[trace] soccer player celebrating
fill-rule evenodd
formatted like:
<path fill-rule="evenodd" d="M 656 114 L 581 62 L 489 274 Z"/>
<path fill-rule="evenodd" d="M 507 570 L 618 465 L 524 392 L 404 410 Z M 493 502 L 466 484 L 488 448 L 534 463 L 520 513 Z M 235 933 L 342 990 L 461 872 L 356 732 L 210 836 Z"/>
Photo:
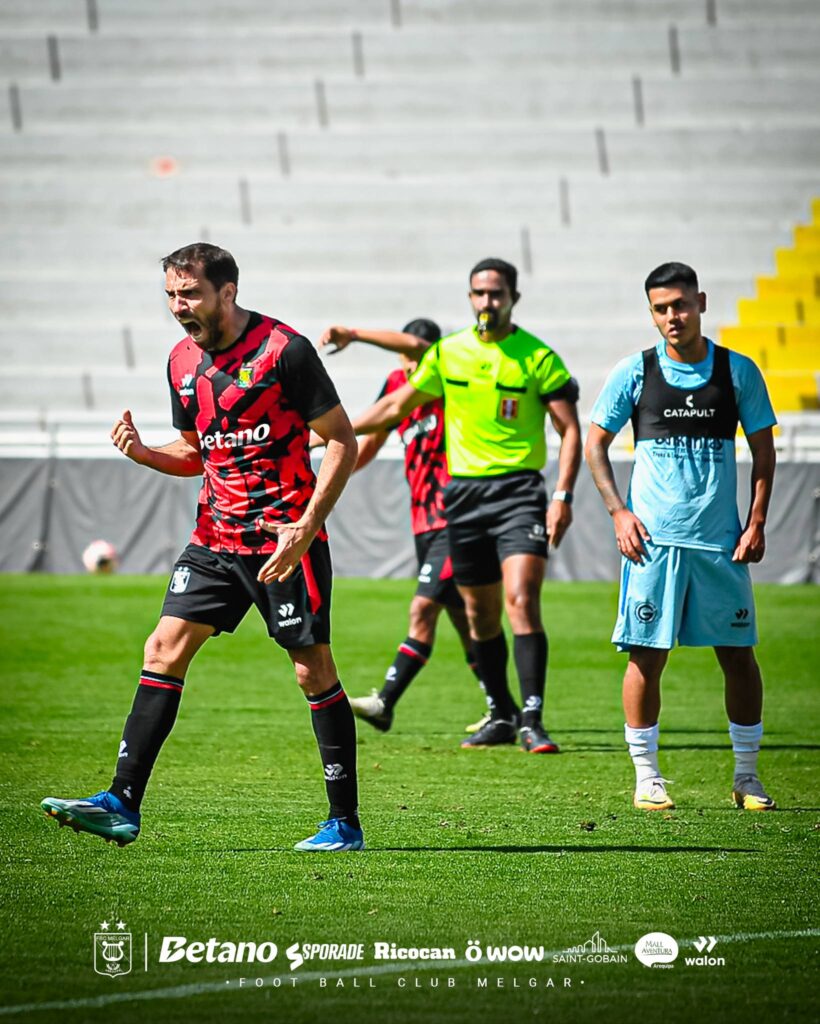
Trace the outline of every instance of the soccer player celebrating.
<path fill-rule="evenodd" d="M 405 473 L 411 496 L 411 521 L 418 562 L 418 585 L 410 606 L 408 635 L 399 646 L 395 659 L 388 669 L 383 687 L 367 697 L 349 699 L 354 714 L 381 731 L 388 731 L 392 725 L 395 705 L 432 655 L 438 619 L 445 609 L 460 638 L 470 669 L 476 671 L 463 601 L 454 582 L 442 501 L 444 489 L 450 479 L 446 458 L 443 400 L 437 399 L 413 410 L 396 428 L 405 451 Z M 421 318 L 410 322 L 400 331 L 353 329 L 339 325 L 328 328 L 319 339 L 319 349 L 332 346 L 332 353 L 343 351 L 352 342 L 363 342 L 397 353 L 403 365 L 388 376 L 379 398 L 403 386 L 428 348 L 441 338 L 440 328 L 432 320 Z M 360 437 L 357 469 L 361 469 L 372 461 L 389 437 L 389 429 Z M 483 721 L 467 729 L 477 731 Z"/>
<path fill-rule="evenodd" d="M 581 444 L 576 405 L 579 389 L 560 358 L 548 345 L 513 323 L 511 314 L 518 299 L 516 267 L 500 259 L 486 259 L 471 270 L 469 298 L 478 324 L 441 339 L 423 358 L 407 384 L 386 395 L 356 421 L 360 432 L 379 430 L 408 416 L 415 408 L 441 397 L 444 401 L 447 456 L 452 479 L 445 489 L 443 503 L 455 581 L 463 598 L 478 672 L 492 708 L 490 720 L 461 746 L 480 747 L 516 742 L 516 708 L 507 684 L 507 645 L 500 620 L 505 606 L 514 637 L 513 656 L 520 683 L 522 704 L 519 738 L 525 752 L 554 753 L 559 750 L 542 723 L 548 652 L 547 638 L 541 621 L 540 596 L 549 543 L 557 547 L 571 522 L 572 490 L 580 464 Z M 548 507 L 541 472 L 546 459 L 545 419 L 547 412 L 561 438 L 557 488 Z"/>
<path fill-rule="evenodd" d="M 129 411 L 113 426 L 112 441 L 130 460 L 176 477 L 203 475 L 195 531 L 173 570 L 158 625 L 145 644 L 145 661 L 130 714 L 125 722 L 114 779 L 109 789 L 86 799 L 45 798 L 41 807 L 59 822 L 125 845 L 136 840 L 140 830 L 140 805 L 157 756 L 176 719 L 188 664 L 209 637 L 234 630 L 254 603 L 267 623 L 269 635 L 287 650 L 307 701 L 321 758 L 330 811 L 317 833 L 296 845 L 297 851 L 361 850 L 365 844 L 357 814 L 356 726 L 330 650 L 331 565 L 324 523 L 354 467 L 357 449 L 355 436 L 334 387 L 312 345 L 291 328 L 271 317 L 243 309 L 236 304 L 238 269 L 230 252 L 199 242 L 176 251 L 162 260 L 169 308 L 187 334 L 171 351 L 168 367 L 174 425 L 180 432 L 179 439 L 157 449 L 143 444 Z M 308 441 L 311 428 L 323 439 L 327 450 L 316 478 L 311 468 Z"/>
<path fill-rule="evenodd" d="M 765 548 L 765 523 L 776 464 L 772 428 L 776 421 L 761 374 L 752 360 L 714 344 L 701 334 L 701 317 L 707 306 L 694 271 L 682 263 L 667 263 L 652 271 L 645 283 L 651 316 L 663 339 L 654 347 L 621 361 L 613 370 L 594 406 L 585 457 L 612 520 L 622 563 L 619 612 L 612 641 L 629 655 L 623 686 L 625 735 L 636 773 L 635 808 L 661 811 L 675 807 L 658 768 L 660 680 L 670 649 L 676 644 L 713 647 L 725 679 L 725 700 L 735 760 L 733 798 L 738 807 L 758 812 L 775 808 L 756 773 L 762 731 L 762 681 L 753 648 L 758 640 L 749 563 L 761 561 Z M 636 456 L 626 502 L 618 493 L 608 452 L 614 437 L 631 418 Z M 735 441 L 739 421 L 751 450 L 751 505 L 742 529 L 737 509 Z"/>

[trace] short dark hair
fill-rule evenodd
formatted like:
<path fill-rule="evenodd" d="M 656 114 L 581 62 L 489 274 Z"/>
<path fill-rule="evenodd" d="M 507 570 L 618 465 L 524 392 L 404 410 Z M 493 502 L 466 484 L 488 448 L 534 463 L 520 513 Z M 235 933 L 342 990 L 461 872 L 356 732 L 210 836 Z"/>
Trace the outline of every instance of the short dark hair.
<path fill-rule="evenodd" d="M 164 257 L 161 261 L 163 271 L 173 268 L 179 270 L 191 270 L 201 266 L 205 277 L 217 291 L 227 282 L 238 286 L 238 267 L 231 253 L 215 245 L 204 242 L 197 242 L 185 246 Z"/>
<path fill-rule="evenodd" d="M 474 266 L 470 272 L 469 277 L 470 285 L 474 275 L 480 272 L 490 270 L 498 272 L 506 281 L 513 295 L 517 292 L 517 271 L 516 267 L 506 261 L 496 258 L 488 258 L 481 261 Z"/>
<path fill-rule="evenodd" d="M 646 278 L 644 287 L 647 296 L 651 288 L 666 287 L 676 283 L 699 291 L 699 285 L 696 272 L 688 265 L 677 262 L 669 262 L 661 265 L 653 270 Z"/>
<path fill-rule="evenodd" d="M 404 326 L 401 333 L 411 334 L 428 342 L 432 345 L 439 341 L 441 337 L 441 331 L 438 325 L 434 321 L 424 318 L 419 318 L 411 321 Z"/>

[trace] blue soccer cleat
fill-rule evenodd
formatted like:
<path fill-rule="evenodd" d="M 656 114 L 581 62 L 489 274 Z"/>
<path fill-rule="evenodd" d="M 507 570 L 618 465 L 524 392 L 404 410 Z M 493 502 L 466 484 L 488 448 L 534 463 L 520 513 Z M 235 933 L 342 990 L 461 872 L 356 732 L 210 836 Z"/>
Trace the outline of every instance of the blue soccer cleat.
<path fill-rule="evenodd" d="M 121 847 L 135 841 L 140 831 L 140 814 L 129 810 L 116 796 L 108 791 L 103 791 L 88 798 L 78 799 L 63 799 L 48 797 L 41 802 L 41 806 L 47 815 L 57 819 L 59 825 L 72 827 L 75 832 L 85 831 L 103 838 L 107 841 L 114 841 Z"/>
<path fill-rule="evenodd" d="M 362 850 L 365 846 L 362 829 L 349 825 L 344 819 L 334 818 L 320 823 L 318 833 L 294 845 L 295 850 L 306 852 L 340 852 Z"/>

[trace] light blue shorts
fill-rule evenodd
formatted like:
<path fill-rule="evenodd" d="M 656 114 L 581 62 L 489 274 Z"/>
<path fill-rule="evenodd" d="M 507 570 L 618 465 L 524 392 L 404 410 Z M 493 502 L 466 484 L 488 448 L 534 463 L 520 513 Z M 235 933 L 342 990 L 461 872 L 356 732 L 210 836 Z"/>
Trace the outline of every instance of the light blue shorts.
<path fill-rule="evenodd" d="M 757 642 L 757 627 L 749 565 L 732 562 L 732 552 L 646 544 L 648 555 L 642 566 L 622 558 L 619 612 L 612 640 L 622 651 L 634 646 L 664 649 L 672 649 L 676 643 L 687 646 L 754 646 Z"/>

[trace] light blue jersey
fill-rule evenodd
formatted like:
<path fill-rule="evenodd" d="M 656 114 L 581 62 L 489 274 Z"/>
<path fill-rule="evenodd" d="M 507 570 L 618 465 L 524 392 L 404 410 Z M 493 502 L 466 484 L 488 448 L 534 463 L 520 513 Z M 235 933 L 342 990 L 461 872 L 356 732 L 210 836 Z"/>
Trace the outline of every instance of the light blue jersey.
<path fill-rule="evenodd" d="M 713 550 L 733 550 L 741 533 L 737 501 L 735 444 L 729 440 L 680 436 L 638 441 L 626 504 L 644 524 L 654 544 Z M 638 353 L 619 362 L 611 372 L 592 410 L 591 420 L 605 430 L 617 434 L 631 418 L 643 388 L 643 357 Z M 738 353 L 729 351 L 730 371 L 741 425 L 746 436 L 777 423 L 761 373 L 753 361 Z M 668 385 L 692 392 L 708 384 L 713 372 L 714 344 L 707 338 L 708 356 L 697 364 L 679 363 L 668 358 L 664 339 L 656 346 L 661 372 Z"/>

